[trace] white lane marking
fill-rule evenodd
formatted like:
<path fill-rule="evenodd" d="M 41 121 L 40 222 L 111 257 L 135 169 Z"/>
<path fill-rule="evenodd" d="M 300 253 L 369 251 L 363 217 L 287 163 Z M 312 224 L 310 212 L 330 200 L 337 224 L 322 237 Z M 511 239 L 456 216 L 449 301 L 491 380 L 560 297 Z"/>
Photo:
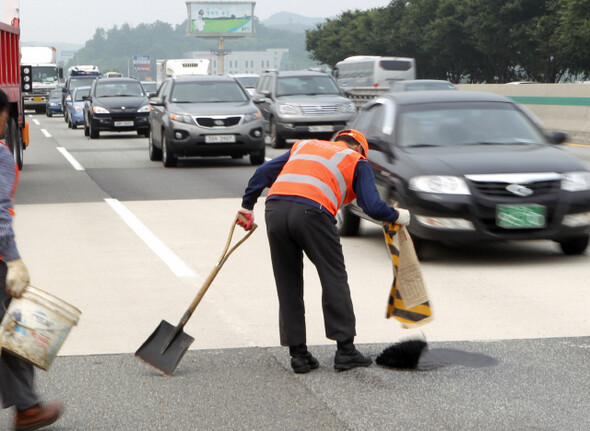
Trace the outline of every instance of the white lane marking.
<path fill-rule="evenodd" d="M 84 171 L 85 169 L 67 150 L 63 147 L 57 147 L 57 149 L 68 161 L 74 168 L 76 170 L 80 171 Z"/>
<path fill-rule="evenodd" d="M 38 127 L 40 124 L 40 122 L 36 119 L 31 120 L 34 122 L 32 123 L 35 123 Z"/>
<path fill-rule="evenodd" d="M 45 129 L 43 129 L 45 128 L 41 129 L 42 133 L 48 138 L 51 138 L 51 134 Z"/>
<path fill-rule="evenodd" d="M 107 198 L 105 200 L 111 207 L 146 244 L 170 269 L 177 277 L 199 277 L 199 275 L 192 269 L 179 257 L 147 228 L 138 218 L 117 199 Z"/>

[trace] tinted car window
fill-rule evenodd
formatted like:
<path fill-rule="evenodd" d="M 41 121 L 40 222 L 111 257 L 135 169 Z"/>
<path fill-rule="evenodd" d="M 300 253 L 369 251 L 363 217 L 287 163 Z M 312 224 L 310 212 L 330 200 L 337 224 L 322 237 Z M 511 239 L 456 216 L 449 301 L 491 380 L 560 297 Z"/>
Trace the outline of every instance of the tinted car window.
<path fill-rule="evenodd" d="M 279 96 L 293 95 L 328 94 L 340 94 L 339 90 L 334 80 L 327 76 L 292 76 L 287 77 L 279 77 L 277 83 L 277 88 L 276 95 Z"/>
<path fill-rule="evenodd" d="M 75 101 L 78 102 L 83 101 L 83 97 L 86 96 L 88 96 L 90 92 L 90 89 L 85 89 L 87 90 L 80 90 L 76 91 L 75 96 Z"/>
<path fill-rule="evenodd" d="M 474 144 L 517 144 L 522 143 L 533 144 L 546 142 L 542 134 L 523 113 L 508 104 L 496 103 L 480 103 L 468 104 L 464 103 L 460 106 L 451 104 L 430 104 L 425 108 L 410 108 L 400 114 L 399 144 L 404 147 L 420 145 L 451 146 Z"/>
<path fill-rule="evenodd" d="M 100 83 L 97 87 L 96 92 L 96 97 L 124 97 L 128 96 L 132 97 L 137 96 L 143 96 L 144 94 L 143 89 L 139 82 L 126 82 L 110 83 L 106 81 Z"/>
<path fill-rule="evenodd" d="M 202 81 L 200 82 L 179 82 L 175 83 L 171 96 L 171 102 L 176 103 L 204 103 L 227 102 L 239 102 L 248 100 L 247 96 L 239 85 L 234 81 L 217 82 L 209 81 Z"/>

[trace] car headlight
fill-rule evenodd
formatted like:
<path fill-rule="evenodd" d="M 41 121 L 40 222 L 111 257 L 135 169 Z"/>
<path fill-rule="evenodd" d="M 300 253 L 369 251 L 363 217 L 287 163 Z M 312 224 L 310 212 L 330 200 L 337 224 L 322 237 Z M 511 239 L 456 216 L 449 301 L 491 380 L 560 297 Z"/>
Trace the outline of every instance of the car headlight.
<path fill-rule="evenodd" d="M 93 109 L 93 113 L 98 114 L 108 114 L 109 112 L 107 109 L 99 106 L 94 106 Z"/>
<path fill-rule="evenodd" d="M 341 104 L 340 107 L 340 112 L 347 113 L 355 113 L 356 111 L 356 106 L 354 105 L 355 104 L 351 102 L 349 103 Z"/>
<path fill-rule="evenodd" d="M 150 112 L 151 108 L 152 107 L 148 104 L 147 104 L 138 109 L 138 113 L 149 112 Z"/>
<path fill-rule="evenodd" d="M 243 122 L 245 123 L 253 121 L 261 118 L 261 114 L 258 110 L 257 112 L 251 113 L 244 116 L 244 118 Z"/>
<path fill-rule="evenodd" d="M 300 108 L 298 105 L 286 104 L 280 104 L 279 107 L 279 113 L 286 115 L 296 115 L 300 114 Z"/>
<path fill-rule="evenodd" d="M 562 174 L 561 185 L 561 189 L 565 191 L 573 192 L 578 191 L 585 191 L 590 190 L 590 172 L 584 171 L 580 171 L 576 172 L 570 172 Z"/>
<path fill-rule="evenodd" d="M 182 114 L 170 113 L 169 115 L 171 120 L 189 124 L 192 123 L 192 118 L 188 115 Z"/>
<path fill-rule="evenodd" d="M 76 111 L 78 113 L 82 113 L 83 111 L 82 107 L 77 105 L 74 105 L 73 107 L 74 111 Z"/>
<path fill-rule="evenodd" d="M 409 183 L 410 189 L 415 191 L 422 192 L 440 194 L 471 195 L 469 189 L 466 183 L 462 178 L 453 176 L 419 176 L 411 179 Z"/>

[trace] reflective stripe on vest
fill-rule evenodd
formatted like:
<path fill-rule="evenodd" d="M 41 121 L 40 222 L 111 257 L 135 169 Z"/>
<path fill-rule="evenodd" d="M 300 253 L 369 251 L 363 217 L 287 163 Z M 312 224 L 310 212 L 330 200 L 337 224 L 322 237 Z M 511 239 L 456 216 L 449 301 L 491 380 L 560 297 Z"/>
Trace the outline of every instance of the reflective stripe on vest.
<path fill-rule="evenodd" d="M 327 208 L 335 216 L 339 207 L 354 200 L 356 196 L 351 188 L 356 164 L 361 157 L 359 153 L 351 149 L 345 143 L 322 141 L 302 141 L 295 144 L 291 152 L 290 158 L 270 190 L 268 195 L 294 195 L 304 197 L 312 200 Z M 321 169 L 317 164 L 326 169 Z"/>

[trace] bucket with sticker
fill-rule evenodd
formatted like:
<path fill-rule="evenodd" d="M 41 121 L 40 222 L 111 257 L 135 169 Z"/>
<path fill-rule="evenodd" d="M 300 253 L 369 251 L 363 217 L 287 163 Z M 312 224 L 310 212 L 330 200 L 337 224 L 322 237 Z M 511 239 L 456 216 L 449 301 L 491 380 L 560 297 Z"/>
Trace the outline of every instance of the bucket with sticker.
<path fill-rule="evenodd" d="M 43 370 L 48 370 L 62 345 L 69 334 L 72 327 L 79 322 L 80 310 L 64 301 L 38 288 L 29 285 L 20 298 L 13 298 L 8 307 L 0 325 L 0 349 L 4 349 Z"/>

